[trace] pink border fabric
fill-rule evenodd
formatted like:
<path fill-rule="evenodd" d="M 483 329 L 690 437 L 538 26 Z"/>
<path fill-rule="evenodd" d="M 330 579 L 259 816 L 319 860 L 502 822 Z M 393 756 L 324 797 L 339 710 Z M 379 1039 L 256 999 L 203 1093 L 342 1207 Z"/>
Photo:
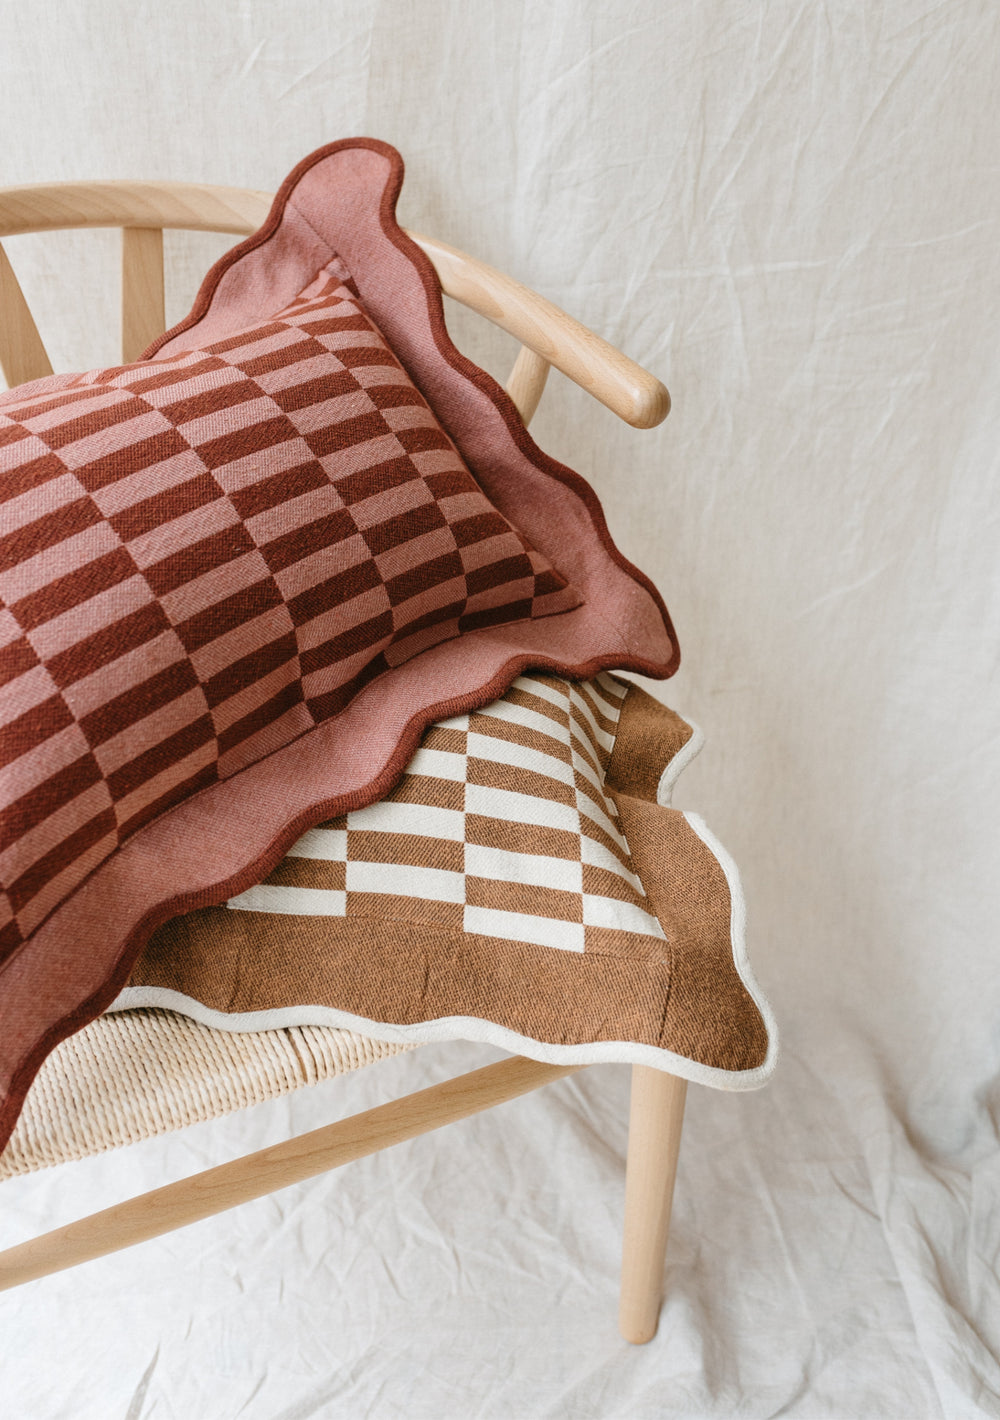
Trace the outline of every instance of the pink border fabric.
<path fill-rule="evenodd" d="M 427 258 L 399 228 L 394 213 L 404 168 L 396 150 L 374 139 L 350 139 L 329 145 L 304 160 L 282 185 L 264 228 L 224 257 L 209 273 L 191 315 L 146 351 L 145 359 L 221 339 L 287 304 L 335 253 L 348 265 L 366 306 L 492 500 L 583 592 L 583 606 L 555 617 L 476 631 L 432 649 L 369 684 L 339 716 L 230 780 L 211 785 L 142 829 L 96 871 L 4 964 L 0 976 L 0 1147 L 5 1144 L 37 1067 L 54 1045 L 101 1013 L 118 994 L 151 931 L 172 916 L 223 901 L 262 879 L 311 824 L 380 799 L 398 779 L 428 724 L 496 699 L 522 670 L 532 666 L 579 678 L 617 667 L 664 679 L 675 671 L 680 658 L 668 613 L 654 588 L 613 546 L 595 494 L 582 479 L 538 450 L 504 391 L 455 349 L 446 332 L 438 280 Z"/>

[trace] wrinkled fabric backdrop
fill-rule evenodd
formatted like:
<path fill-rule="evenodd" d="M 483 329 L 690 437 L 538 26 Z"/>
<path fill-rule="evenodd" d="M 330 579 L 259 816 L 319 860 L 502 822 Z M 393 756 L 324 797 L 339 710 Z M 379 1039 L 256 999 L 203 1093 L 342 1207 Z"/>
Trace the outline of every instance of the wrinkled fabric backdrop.
<path fill-rule="evenodd" d="M 997 566 L 1000 8 L 989 2 L 739 3 L 300 0 L 0 2 L 0 183 L 135 176 L 274 188 L 297 159 L 329 139 L 366 133 L 397 144 L 408 166 L 400 217 L 519 276 L 659 374 L 672 389 L 674 412 L 658 431 L 634 432 L 555 374 L 534 428 L 540 443 L 595 484 L 622 549 L 657 580 L 675 617 L 685 661 L 675 680 L 648 688 L 704 727 L 709 745 L 679 787 L 679 803 L 702 812 L 744 870 L 754 963 L 783 1025 L 783 1057 L 773 1086 L 751 1097 L 690 1090 L 660 1332 L 646 1349 L 629 1348 L 614 1331 L 628 1070 L 599 1067 L 499 1111 L 0 1300 L 4 1413 L 28 1420 L 299 1420 L 308 1417 L 959 1417 L 1000 1414 L 997 894 Z M 12 1184 L 0 1190 L 4 1242 L 491 1058 L 488 1050 L 439 1046 L 242 1116 Z M 11 240 L 8 248 L 59 370 L 117 362 L 117 236 L 101 232 Z M 170 320 L 183 314 L 205 269 L 231 238 L 170 236 Z M 514 344 L 459 312 L 452 329 L 469 354 L 503 377 Z"/>

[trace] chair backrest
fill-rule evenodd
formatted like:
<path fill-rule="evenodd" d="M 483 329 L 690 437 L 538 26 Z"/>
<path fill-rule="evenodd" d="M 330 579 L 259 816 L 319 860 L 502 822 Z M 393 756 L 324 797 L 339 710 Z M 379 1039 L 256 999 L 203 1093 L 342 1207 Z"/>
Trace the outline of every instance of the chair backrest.
<path fill-rule="evenodd" d="M 122 359 L 131 363 L 165 328 L 162 230 L 169 228 L 249 235 L 263 223 L 272 202 L 271 195 L 248 189 L 190 184 L 111 181 L 22 186 L 0 189 L 0 237 L 68 228 L 113 227 L 122 228 Z M 655 377 L 557 307 L 507 275 L 438 240 L 410 232 L 436 268 L 444 292 L 519 339 L 521 347 L 506 387 L 527 425 L 541 398 L 550 366 L 556 367 L 633 427 L 650 429 L 665 419 L 670 407 L 668 391 Z M 10 387 L 52 373 L 51 364 L 10 262 L 0 245 L 0 366 Z"/>

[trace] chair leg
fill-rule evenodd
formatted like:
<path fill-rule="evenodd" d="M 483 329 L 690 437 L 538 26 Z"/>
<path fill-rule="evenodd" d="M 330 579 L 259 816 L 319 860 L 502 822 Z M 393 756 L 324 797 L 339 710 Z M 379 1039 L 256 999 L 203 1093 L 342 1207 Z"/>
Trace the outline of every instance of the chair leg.
<path fill-rule="evenodd" d="M 662 1291 L 664 1265 L 687 1084 L 685 1080 L 653 1068 L 636 1065 L 632 1068 L 631 1103 L 627 1167 L 623 1256 L 619 1317 L 620 1332 L 630 1343 L 643 1344 L 653 1337 L 657 1328 Z"/>

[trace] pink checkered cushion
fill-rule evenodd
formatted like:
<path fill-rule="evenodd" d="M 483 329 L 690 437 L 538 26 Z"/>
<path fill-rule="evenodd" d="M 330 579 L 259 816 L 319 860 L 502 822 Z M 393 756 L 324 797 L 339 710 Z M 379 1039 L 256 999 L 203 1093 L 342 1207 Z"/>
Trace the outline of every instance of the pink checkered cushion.
<path fill-rule="evenodd" d="M 93 371 L 48 390 L 45 382 L 0 396 L 2 458 L 0 564 L 4 673 L 0 782 L 6 813 L 0 827 L 0 952 L 11 950 L 131 832 L 195 790 L 236 773 L 339 712 L 368 681 L 419 652 L 468 630 L 567 610 L 581 598 L 486 499 L 431 411 L 348 286 L 349 272 L 335 259 L 291 304 L 267 322 L 200 348 L 119 369 Z"/>
<path fill-rule="evenodd" d="M 130 368 L 51 378 L 14 391 L 0 401 L 0 710 L 7 737 L 0 751 L 0 886 L 0 1145 L 46 1052 L 109 1005 L 150 933 L 173 915 L 223 901 L 261 879 L 310 825 L 373 802 L 393 787 L 429 722 L 491 702 L 528 666 L 578 678 L 614 666 L 662 678 L 679 662 L 671 624 L 655 588 L 614 548 L 592 489 L 536 447 L 504 392 L 450 343 L 434 268 L 394 220 L 403 163 L 387 144 L 354 138 L 307 157 L 283 183 L 265 227 L 212 268 L 191 314 Z"/>

